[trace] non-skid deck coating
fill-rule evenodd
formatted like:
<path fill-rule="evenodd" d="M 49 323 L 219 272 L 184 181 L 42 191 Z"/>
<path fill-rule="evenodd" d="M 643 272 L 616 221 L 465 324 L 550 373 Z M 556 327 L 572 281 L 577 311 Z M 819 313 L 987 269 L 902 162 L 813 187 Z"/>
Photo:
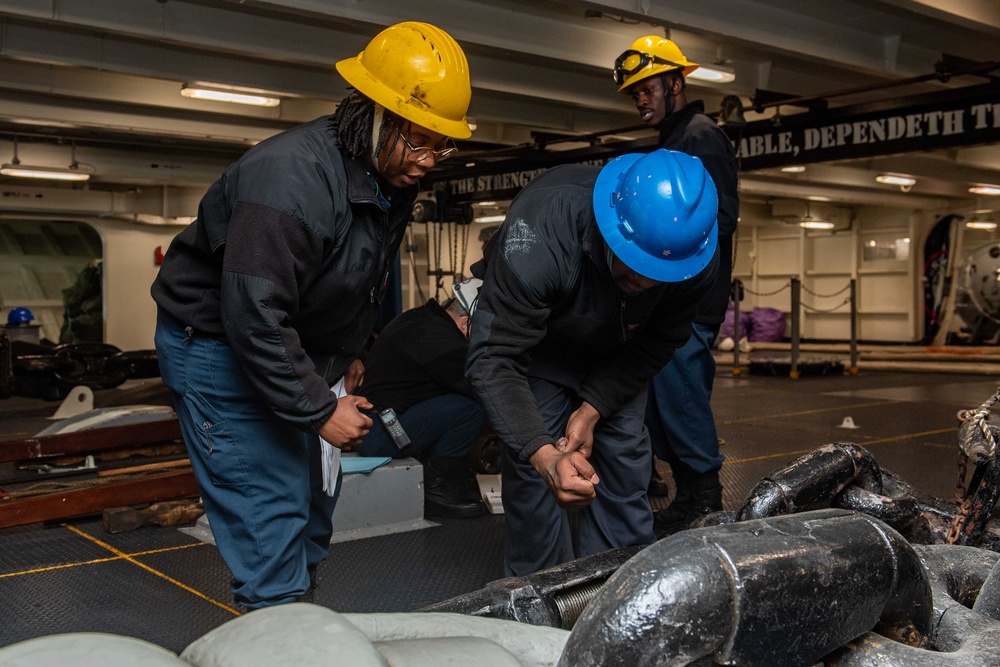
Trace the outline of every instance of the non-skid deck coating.
<path fill-rule="evenodd" d="M 36 637 L 65 632 L 105 632 L 138 637 L 179 653 L 192 641 L 236 616 L 228 586 L 229 574 L 216 549 L 172 528 L 152 527 L 114 536 L 104 532 L 98 517 L 50 526 L 37 525 L 0 531 L 0 646 Z M 852 376 L 789 378 L 746 375 L 734 378 L 728 369 L 719 368 L 713 402 L 726 460 L 722 473 L 725 507 L 732 510 L 761 477 L 826 442 L 849 441 L 868 448 L 882 466 L 929 494 L 949 498 L 955 487 L 957 410 L 977 407 L 992 396 L 1000 379 L 970 375 L 863 372 Z M 328 559 L 321 565 L 316 603 L 344 612 L 406 612 L 477 589 L 502 575 L 503 520 L 499 515 L 467 520 L 440 520 L 437 527 L 332 545 Z M 13 437 L 15 423 L 21 429 L 57 406 L 17 399 L 0 402 L 0 438 Z M 859 429 L 838 428 L 849 416 Z M 653 499 L 654 507 L 665 505 L 668 499 Z M 120 397 L 109 401 L 117 405 L 130 403 Z"/>

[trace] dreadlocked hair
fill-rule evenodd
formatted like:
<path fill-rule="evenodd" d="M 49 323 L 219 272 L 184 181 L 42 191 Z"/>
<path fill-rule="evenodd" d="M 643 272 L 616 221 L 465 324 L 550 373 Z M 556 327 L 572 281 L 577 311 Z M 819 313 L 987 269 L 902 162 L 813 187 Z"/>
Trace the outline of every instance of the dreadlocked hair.
<path fill-rule="evenodd" d="M 364 159 L 379 154 L 387 144 L 399 142 L 401 136 L 400 129 L 403 123 L 399 116 L 387 110 L 383 110 L 383 117 L 377 144 L 372 147 L 372 131 L 375 115 L 375 102 L 358 91 L 353 91 L 348 97 L 341 101 L 331 118 L 330 126 L 336 136 L 341 149 L 348 156 Z"/>

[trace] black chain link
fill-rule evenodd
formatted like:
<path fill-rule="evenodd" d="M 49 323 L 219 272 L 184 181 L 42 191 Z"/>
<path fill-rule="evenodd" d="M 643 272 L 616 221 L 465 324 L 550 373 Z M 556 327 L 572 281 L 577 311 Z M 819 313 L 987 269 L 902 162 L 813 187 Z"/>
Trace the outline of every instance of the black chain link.
<path fill-rule="evenodd" d="M 791 287 L 791 282 L 787 282 L 781 287 L 774 291 L 765 293 L 761 292 L 756 292 L 745 286 L 744 282 L 744 291 L 755 296 L 761 297 L 772 296 L 781 292 Z"/>
<path fill-rule="evenodd" d="M 803 291 L 808 293 L 819 298 L 831 298 L 840 294 L 841 294 L 850 289 L 850 281 L 845 287 L 844 287 L 838 291 L 830 294 L 820 294 L 810 289 L 803 284 L 802 283 L 801 288 Z"/>
<path fill-rule="evenodd" d="M 800 302 L 801 307 L 806 310 L 811 312 L 824 313 L 834 312 L 839 309 L 846 305 L 850 304 L 850 300 L 851 299 L 847 298 L 839 304 L 831 308 L 827 309 L 821 309 L 807 304 L 803 302 Z"/>

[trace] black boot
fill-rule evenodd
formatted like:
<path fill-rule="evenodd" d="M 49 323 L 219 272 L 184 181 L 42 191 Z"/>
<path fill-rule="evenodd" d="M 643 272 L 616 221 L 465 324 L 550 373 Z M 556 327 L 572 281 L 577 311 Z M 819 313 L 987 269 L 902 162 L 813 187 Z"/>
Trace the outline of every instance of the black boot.
<path fill-rule="evenodd" d="M 660 472 L 657 466 L 657 460 L 653 456 L 651 474 L 647 492 L 649 496 L 658 497 L 668 497 L 670 494 L 670 486 L 666 479 Z"/>
<path fill-rule="evenodd" d="M 300 602 L 314 603 L 317 586 L 317 576 L 318 564 L 308 566 L 308 571 L 310 579 L 310 587 L 296 600 Z"/>
<path fill-rule="evenodd" d="M 666 508 L 654 513 L 654 532 L 658 538 L 686 529 L 698 517 L 714 512 L 722 510 L 722 487 L 719 480 L 719 470 L 700 474 L 692 471 L 674 477 L 679 491 L 673 502 Z"/>
<path fill-rule="evenodd" d="M 471 472 L 463 459 L 440 457 L 432 454 L 424 465 L 425 515 L 458 518 L 470 518 L 487 514 L 489 509 L 479 500 L 470 500 L 469 495 L 469 479 Z"/>

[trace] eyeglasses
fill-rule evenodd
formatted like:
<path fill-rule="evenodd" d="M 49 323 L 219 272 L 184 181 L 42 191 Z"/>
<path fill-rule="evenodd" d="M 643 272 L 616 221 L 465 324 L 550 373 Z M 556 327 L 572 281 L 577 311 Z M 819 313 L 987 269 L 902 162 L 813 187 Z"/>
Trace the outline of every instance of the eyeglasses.
<path fill-rule="evenodd" d="M 412 161 L 418 163 L 426 162 L 433 157 L 435 162 L 440 162 L 454 155 L 459 149 L 452 144 L 442 149 L 438 150 L 426 146 L 414 147 L 404 135 L 402 139 L 409 152 L 406 158 Z M 448 139 L 449 145 L 452 139 Z"/>
<path fill-rule="evenodd" d="M 615 83 L 620 86 L 626 77 L 630 76 L 652 64 L 662 64 L 671 66 L 682 70 L 684 66 L 678 63 L 664 59 L 658 56 L 635 50 L 630 49 L 622 53 L 616 60 L 614 66 L 613 75 Z M 639 56 L 638 64 L 630 68 L 624 68 L 625 61 L 633 56 Z"/>

